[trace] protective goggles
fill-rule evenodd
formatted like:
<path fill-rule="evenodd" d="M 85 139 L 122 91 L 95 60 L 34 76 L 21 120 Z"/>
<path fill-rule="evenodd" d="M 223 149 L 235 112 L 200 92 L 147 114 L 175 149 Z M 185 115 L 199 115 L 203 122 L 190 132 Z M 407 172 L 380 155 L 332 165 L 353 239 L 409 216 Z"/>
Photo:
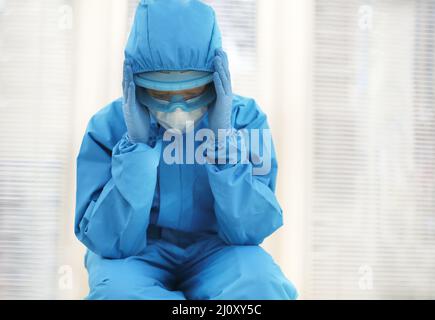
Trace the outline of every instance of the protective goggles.
<path fill-rule="evenodd" d="M 146 88 L 140 88 L 138 99 L 142 104 L 155 111 L 160 112 L 170 113 L 176 111 L 174 110 L 180 109 L 186 112 L 190 112 L 209 105 L 216 100 L 216 94 L 214 89 L 212 86 L 208 86 L 205 92 L 198 96 L 187 100 L 181 95 L 175 95 L 171 97 L 169 101 L 165 100 L 158 99 L 152 96 Z"/>

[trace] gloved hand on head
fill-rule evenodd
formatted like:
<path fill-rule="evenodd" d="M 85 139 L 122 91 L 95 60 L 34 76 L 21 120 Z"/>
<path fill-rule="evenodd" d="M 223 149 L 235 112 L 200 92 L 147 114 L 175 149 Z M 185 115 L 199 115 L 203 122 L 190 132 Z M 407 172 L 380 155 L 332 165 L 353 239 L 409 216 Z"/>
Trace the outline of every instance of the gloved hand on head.
<path fill-rule="evenodd" d="M 150 115 L 146 107 L 141 106 L 136 97 L 136 86 L 134 80 L 132 68 L 128 60 L 124 61 L 123 89 L 124 97 L 123 106 L 123 110 L 125 121 L 127 127 L 129 140 L 133 143 L 142 143 L 146 144 L 149 142 L 150 120 Z"/>
<path fill-rule="evenodd" d="M 231 121 L 232 111 L 232 103 L 233 97 L 231 79 L 227 54 L 221 49 L 216 49 L 216 56 L 214 61 L 215 71 L 213 75 L 215 89 L 216 91 L 216 102 L 214 106 L 209 109 L 209 124 L 211 131 L 212 129 L 217 137 L 218 133 L 218 130 L 230 130 L 232 127 Z"/>

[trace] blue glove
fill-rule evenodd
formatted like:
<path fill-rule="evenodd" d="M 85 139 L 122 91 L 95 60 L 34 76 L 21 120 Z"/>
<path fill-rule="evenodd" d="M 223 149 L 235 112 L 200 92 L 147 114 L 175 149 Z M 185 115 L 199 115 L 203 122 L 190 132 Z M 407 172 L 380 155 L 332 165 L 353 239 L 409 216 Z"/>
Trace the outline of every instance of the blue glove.
<path fill-rule="evenodd" d="M 214 64 L 215 69 L 214 78 L 214 83 L 217 96 L 215 105 L 209 110 L 209 124 L 211 130 L 212 128 L 217 138 L 218 130 L 221 129 L 228 130 L 232 129 L 231 119 L 232 113 L 232 105 L 233 97 L 231 79 L 227 54 L 221 49 L 217 49 Z"/>
<path fill-rule="evenodd" d="M 133 72 L 130 64 L 127 60 L 124 64 L 124 74 L 123 85 L 124 99 L 123 110 L 125 121 L 127 128 L 129 141 L 133 143 L 144 143 L 148 145 L 150 133 L 150 115 L 148 110 L 140 105 L 136 98 L 136 86 L 133 79 Z"/>

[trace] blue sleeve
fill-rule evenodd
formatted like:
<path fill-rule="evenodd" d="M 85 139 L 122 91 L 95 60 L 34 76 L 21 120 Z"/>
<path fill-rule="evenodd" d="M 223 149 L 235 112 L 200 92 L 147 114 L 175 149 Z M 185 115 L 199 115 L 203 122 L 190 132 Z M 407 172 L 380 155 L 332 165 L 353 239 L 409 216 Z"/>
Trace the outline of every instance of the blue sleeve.
<path fill-rule="evenodd" d="M 240 156 L 241 150 L 237 149 L 239 154 L 237 163 L 228 165 L 208 164 L 207 168 L 210 184 L 215 201 L 214 205 L 220 236 L 226 243 L 234 245 L 257 245 L 283 225 L 282 211 L 275 195 L 275 189 L 277 173 L 277 162 L 273 143 L 271 140 L 269 146 L 262 151 L 270 152 L 270 170 L 265 174 L 259 175 L 253 174 L 258 164 L 251 160 L 258 158 L 255 150 L 248 148 L 248 161 L 242 162 Z M 244 129 L 250 132 L 252 128 L 257 130 L 261 133 L 265 130 L 269 130 L 265 114 L 261 112 L 253 100 L 238 109 L 235 113 L 234 127 L 238 130 Z M 260 140 L 260 150 L 262 149 L 264 141 Z M 230 152 L 227 157 L 231 158 Z"/>
<path fill-rule="evenodd" d="M 77 185 L 75 227 L 75 233 L 79 240 L 89 249 L 95 253 L 107 258 L 123 258 L 140 253 L 146 246 L 146 233 L 157 180 L 157 168 L 159 163 L 161 144 L 159 143 L 153 148 L 145 144 L 132 144 L 125 134 L 116 144 L 116 140 L 111 143 L 109 137 L 113 137 L 110 126 L 102 123 L 102 119 L 94 119 L 90 123 L 85 134 L 77 161 Z"/>

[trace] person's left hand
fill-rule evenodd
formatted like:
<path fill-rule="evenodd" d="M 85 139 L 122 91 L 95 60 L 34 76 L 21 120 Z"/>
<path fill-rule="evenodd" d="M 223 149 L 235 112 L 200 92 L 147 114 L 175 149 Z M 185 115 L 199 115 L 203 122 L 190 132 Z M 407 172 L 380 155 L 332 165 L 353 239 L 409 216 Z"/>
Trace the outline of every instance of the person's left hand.
<path fill-rule="evenodd" d="M 215 69 L 214 78 L 214 83 L 217 95 L 215 104 L 209 111 L 209 124 L 211 130 L 212 128 L 217 138 L 218 130 L 221 129 L 228 130 L 232 128 L 231 120 L 232 112 L 232 103 L 233 97 L 231 79 L 227 54 L 221 49 L 217 49 L 214 64 Z"/>

